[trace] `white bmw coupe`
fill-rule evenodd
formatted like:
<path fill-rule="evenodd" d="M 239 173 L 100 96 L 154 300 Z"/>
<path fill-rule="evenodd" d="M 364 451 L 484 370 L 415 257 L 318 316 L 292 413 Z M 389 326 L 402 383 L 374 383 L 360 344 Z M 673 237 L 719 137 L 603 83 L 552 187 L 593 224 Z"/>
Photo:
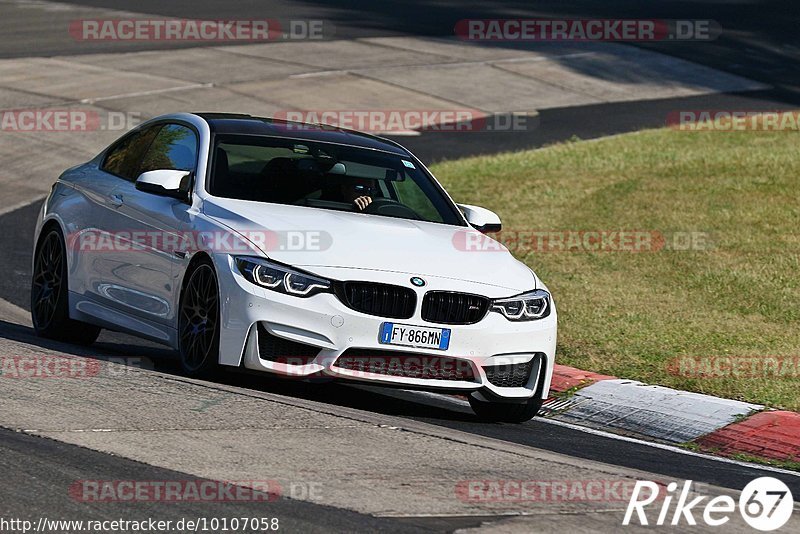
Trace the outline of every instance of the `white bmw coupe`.
<path fill-rule="evenodd" d="M 40 336 L 76 343 L 93 343 L 101 328 L 130 333 L 178 349 L 184 371 L 191 376 L 209 376 L 220 364 L 304 379 L 323 376 L 381 385 L 465 395 L 482 420 L 520 422 L 533 418 L 548 395 L 555 357 L 557 315 L 552 295 L 532 271 L 486 234 L 500 230 L 500 221 L 492 211 L 455 203 L 417 157 L 393 141 L 349 130 L 231 114 L 173 114 L 142 123 L 88 162 L 65 171 L 54 184 L 37 220 L 31 296 L 33 325 Z"/>

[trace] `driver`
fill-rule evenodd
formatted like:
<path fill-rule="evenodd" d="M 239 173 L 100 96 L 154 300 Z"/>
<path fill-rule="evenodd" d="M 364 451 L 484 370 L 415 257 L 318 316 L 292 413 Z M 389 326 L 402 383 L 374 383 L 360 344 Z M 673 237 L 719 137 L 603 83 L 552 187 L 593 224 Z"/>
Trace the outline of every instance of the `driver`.
<path fill-rule="evenodd" d="M 362 211 L 373 202 L 372 195 L 375 189 L 373 180 L 369 179 L 348 177 L 341 180 L 340 187 L 340 191 L 344 202 L 353 203 L 358 211 Z"/>

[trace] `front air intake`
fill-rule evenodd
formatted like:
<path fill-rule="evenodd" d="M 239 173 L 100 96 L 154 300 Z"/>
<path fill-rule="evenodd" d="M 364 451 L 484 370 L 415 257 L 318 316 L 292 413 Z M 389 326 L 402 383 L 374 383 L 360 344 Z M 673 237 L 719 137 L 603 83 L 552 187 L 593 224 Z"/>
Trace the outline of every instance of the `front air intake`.
<path fill-rule="evenodd" d="M 291 365 L 306 365 L 314 361 L 321 348 L 278 337 L 269 333 L 263 325 L 259 322 L 258 327 L 258 339 L 259 357 L 264 360 Z"/>
<path fill-rule="evenodd" d="M 483 367 L 487 380 L 493 385 L 497 387 L 526 387 L 528 383 L 532 371 L 539 361 L 541 361 L 539 357 L 534 357 L 528 362 L 516 364 L 509 364 Z"/>
<path fill-rule="evenodd" d="M 351 348 L 344 352 L 334 363 L 334 367 L 348 370 L 353 372 L 425 380 L 458 381 L 475 381 L 476 376 L 472 364 L 469 360 L 434 354 L 421 354 L 371 349 Z"/>

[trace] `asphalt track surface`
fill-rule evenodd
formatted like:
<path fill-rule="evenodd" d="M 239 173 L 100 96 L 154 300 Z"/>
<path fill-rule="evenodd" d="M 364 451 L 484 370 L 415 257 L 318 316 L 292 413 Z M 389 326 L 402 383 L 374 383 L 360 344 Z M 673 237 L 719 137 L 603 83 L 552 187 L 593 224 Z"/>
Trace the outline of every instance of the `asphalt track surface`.
<path fill-rule="evenodd" d="M 464 18 L 621 18 L 708 19 L 716 21 L 723 29 L 722 35 L 713 41 L 636 43 L 643 47 L 771 85 L 771 90 L 754 92 L 583 106 L 544 110 L 526 131 L 502 132 L 427 132 L 415 137 L 397 138 L 426 162 L 532 148 L 573 138 L 587 139 L 664 125 L 666 114 L 679 109 L 729 109 L 762 110 L 791 109 L 800 107 L 800 42 L 796 30 L 800 17 L 800 10 L 792 0 L 748 0 L 729 2 L 715 0 L 644 2 L 633 0 L 594 2 L 587 0 L 557 1 L 499 1 L 468 4 L 451 0 L 440 1 L 372 2 L 349 0 L 314 1 L 252 0 L 213 1 L 173 0 L 169 2 L 146 0 L 134 3 L 117 0 L 79 0 L 69 3 L 70 9 L 38 8 L 22 0 L 8 0 L 0 3 L 0 29 L 0 58 L 116 52 L 202 46 L 208 43 L 174 42 L 128 42 L 98 41 L 88 44 L 74 40 L 68 33 L 69 24 L 77 18 L 118 18 L 117 10 L 155 16 L 201 19 L 231 19 L 324 20 L 332 25 L 332 39 L 349 39 L 397 35 L 452 36 L 455 23 Z M 500 45 L 514 47 L 511 42 Z"/>
<path fill-rule="evenodd" d="M 457 20 L 474 17 L 540 17 L 711 18 L 726 28 L 726 35 L 711 43 L 660 43 L 646 47 L 773 85 L 774 90 L 738 95 L 715 95 L 685 99 L 590 106 L 542 112 L 536 129 L 521 133 L 429 133 L 400 140 L 427 161 L 534 147 L 576 136 L 584 139 L 662 125 L 665 113 L 678 107 L 770 109 L 800 105 L 797 29 L 798 7 L 792 2 L 677 2 L 643 3 L 631 0 L 602 3 L 585 1 L 513 2 L 481 3 L 479 7 L 464 8 L 447 0 L 431 6 L 423 2 L 294 2 L 146 0 L 131 4 L 114 0 L 85 0 L 72 3 L 93 8 L 121 9 L 166 16 L 215 19 L 232 18 L 322 19 L 334 21 L 336 39 L 405 34 L 438 36 L 451 34 Z M 295 398 L 306 398 L 429 423 L 586 459 L 644 470 L 675 479 L 689 479 L 738 490 L 755 477 L 771 474 L 764 470 L 590 434 L 536 420 L 520 425 L 490 425 L 478 423 L 467 408 L 428 396 L 392 390 L 384 392 L 339 384 L 306 385 L 259 376 L 225 372 L 218 381 Z M 0 466 L 5 474 L 0 490 L 0 513 L 6 517 L 24 510 L 38 516 L 65 517 L 86 507 L 67 498 L 59 488 L 76 479 L 170 479 L 179 474 L 59 442 L 0 430 Z M 306 531 L 352 530 L 397 531 L 423 528 L 449 530 L 478 524 L 478 518 L 419 519 L 407 520 L 380 519 L 317 505 L 281 499 L 270 512 L 290 519 Z M 27 310 L 33 226 L 39 203 L 0 216 L 0 249 L 4 254 L 6 276 L 0 277 L 0 297 Z M 78 43 L 65 42 L 53 26 L 57 11 L 45 16 L 33 9 L 21 13 L 16 2 L 0 4 L 0 13 L 12 13 L 25 24 L 5 24 L 0 31 L 0 57 L 72 54 L 87 51 Z M 158 371 L 179 373 L 173 352 L 125 335 L 105 331 L 91 352 L 59 345 L 61 351 L 89 356 L 125 355 L 150 357 Z M 199 507 L 154 502 L 148 514 L 167 519 L 191 516 L 256 515 L 246 504 L 229 505 L 215 514 L 206 503 Z M 0 337 L 48 346 L 24 327 L 0 321 Z M 151 49 L 185 45 L 157 43 L 125 45 L 110 42 L 105 49 L 92 46 L 91 52 Z M 142 510 L 126 510 L 121 504 L 93 510 L 93 518 L 134 517 Z M 800 477 L 782 477 L 796 495 L 800 495 Z"/>
<path fill-rule="evenodd" d="M 131 521 L 141 521 L 153 518 L 163 521 L 195 520 L 199 518 L 277 518 L 296 532 L 366 531 L 379 532 L 425 532 L 440 526 L 433 520 L 413 522 L 405 520 L 375 517 L 297 500 L 279 498 L 270 502 L 180 503 L 155 503 L 143 510 L 141 504 L 129 502 L 93 503 L 88 504 L 71 498 L 63 489 L 78 480 L 182 480 L 188 478 L 182 474 L 79 447 L 0 428 L 0 468 L 4 472 L 3 482 L 0 486 L 0 517 L 19 517 L 24 509 L 26 517 L 42 517 L 54 520 L 64 518 L 80 518 L 100 521 L 124 519 Z M 460 520 L 451 521 L 454 527 L 466 527 L 480 524 L 480 517 Z"/>

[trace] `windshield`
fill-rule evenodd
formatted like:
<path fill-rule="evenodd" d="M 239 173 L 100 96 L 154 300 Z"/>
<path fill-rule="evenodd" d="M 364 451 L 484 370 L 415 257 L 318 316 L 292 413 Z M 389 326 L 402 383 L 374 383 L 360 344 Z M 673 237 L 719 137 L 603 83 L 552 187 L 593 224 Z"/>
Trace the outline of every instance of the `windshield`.
<path fill-rule="evenodd" d="M 409 158 L 379 151 L 335 144 L 245 135 L 217 136 L 213 154 L 212 171 L 208 191 L 213 195 L 227 198 L 357 212 L 463 226 L 463 221 L 453 205 L 427 173 Z"/>

